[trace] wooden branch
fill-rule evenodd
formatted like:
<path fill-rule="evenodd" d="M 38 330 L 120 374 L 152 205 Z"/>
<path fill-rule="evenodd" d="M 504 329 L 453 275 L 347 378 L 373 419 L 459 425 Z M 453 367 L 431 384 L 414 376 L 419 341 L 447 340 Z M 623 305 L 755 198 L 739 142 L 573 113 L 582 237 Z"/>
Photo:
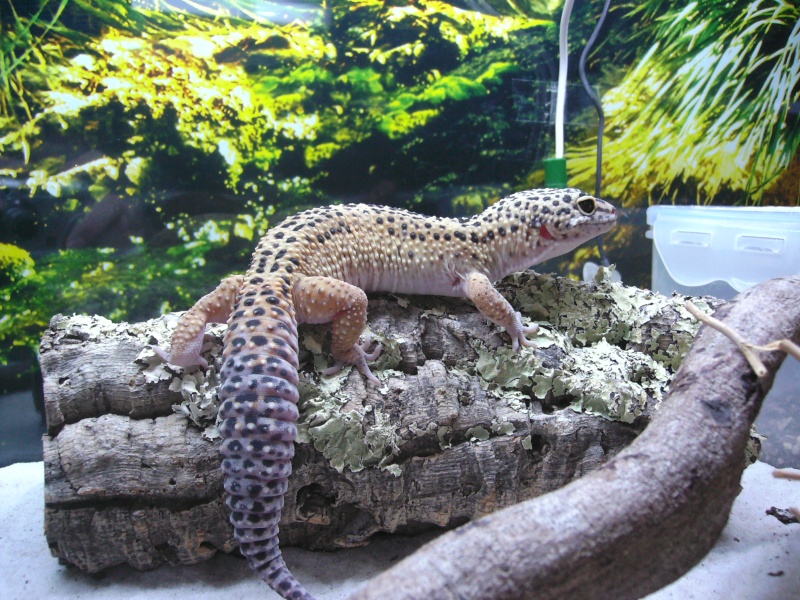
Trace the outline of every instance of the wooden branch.
<path fill-rule="evenodd" d="M 354 595 L 353 599 L 471 598 L 639 598 L 675 580 L 699 561 L 714 544 L 725 524 L 744 468 L 742 458 L 752 422 L 785 354 L 773 351 L 762 358 L 768 375 L 759 380 L 733 342 L 719 332 L 704 326 L 672 383 L 669 395 L 648 427 L 637 440 L 601 468 L 555 492 L 491 514 L 445 534 L 378 577 Z M 800 276 L 771 280 L 745 292 L 715 312 L 718 319 L 756 345 L 782 338 L 800 340 Z"/>
<path fill-rule="evenodd" d="M 379 295 L 370 299 L 369 326 L 386 348 L 374 369 L 383 385 L 369 388 L 357 372 L 323 380 L 316 374 L 327 366 L 325 328 L 301 328 L 302 369 L 300 437 L 281 526 L 281 543 L 328 549 L 363 544 L 377 532 L 408 532 L 455 525 L 558 488 L 605 463 L 636 436 L 658 405 L 671 373 L 692 341 L 697 325 L 683 308 L 682 300 L 605 282 L 587 284 L 532 273 L 511 277 L 501 288 L 519 310 L 542 324 L 537 351 L 511 352 L 505 334 L 492 327 L 467 300 Z M 45 530 L 53 554 L 91 573 L 121 563 L 148 569 L 166 561 L 190 563 L 236 548 L 221 497 L 221 475 L 214 427 L 220 327 L 211 329 L 210 370 L 186 372 L 166 366 L 147 345 L 168 341 L 176 317 L 169 316 L 146 323 L 113 323 L 97 317 L 55 317 L 40 346 L 49 432 L 45 440 Z"/>

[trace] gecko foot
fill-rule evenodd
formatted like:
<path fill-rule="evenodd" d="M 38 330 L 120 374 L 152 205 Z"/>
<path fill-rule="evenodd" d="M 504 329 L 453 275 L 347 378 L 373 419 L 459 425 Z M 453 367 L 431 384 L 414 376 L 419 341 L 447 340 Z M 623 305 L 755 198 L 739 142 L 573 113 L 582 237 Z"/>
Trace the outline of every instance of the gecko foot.
<path fill-rule="evenodd" d="M 375 360 L 380 354 L 382 350 L 382 346 L 379 342 L 374 349 L 369 353 L 365 350 L 373 343 L 369 336 L 363 344 L 356 344 L 342 355 L 337 357 L 335 364 L 321 373 L 325 376 L 329 376 L 337 374 L 347 365 L 353 365 L 359 370 L 366 379 L 375 385 L 379 385 L 379 381 L 376 376 L 372 373 L 367 363 L 369 361 Z"/>
<path fill-rule="evenodd" d="M 191 347 L 184 353 L 173 356 L 172 352 L 167 352 L 157 345 L 151 345 L 151 349 L 166 363 L 182 367 L 185 369 L 192 366 L 197 365 L 204 369 L 208 368 L 208 362 L 201 355 L 209 350 L 214 346 L 213 342 L 204 340 L 202 345 L 199 351 Z"/>
<path fill-rule="evenodd" d="M 511 327 L 507 328 L 507 331 L 511 337 L 512 341 L 512 350 L 517 351 L 520 345 L 526 347 L 536 347 L 535 343 L 527 338 L 528 335 L 535 333 L 539 330 L 539 325 L 534 323 L 534 324 L 527 326 L 522 324 L 521 316 L 521 312 L 515 312 L 515 322 Z"/>

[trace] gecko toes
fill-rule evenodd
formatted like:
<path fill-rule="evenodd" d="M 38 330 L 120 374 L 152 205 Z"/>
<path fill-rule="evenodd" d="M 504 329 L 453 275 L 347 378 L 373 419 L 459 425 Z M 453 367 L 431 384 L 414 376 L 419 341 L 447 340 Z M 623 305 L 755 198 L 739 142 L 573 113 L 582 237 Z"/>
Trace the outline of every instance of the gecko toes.
<path fill-rule="evenodd" d="M 377 342 L 376 348 L 367 354 L 365 350 L 365 359 L 368 361 L 372 361 L 378 358 L 382 351 L 382 344 Z"/>
<path fill-rule="evenodd" d="M 516 312 L 514 322 L 511 327 L 507 328 L 507 331 L 511 337 L 512 341 L 512 350 L 517 351 L 520 346 L 536 348 L 536 343 L 530 340 L 525 336 L 535 333 L 539 330 L 539 325 L 535 323 L 527 326 L 522 324 L 521 312 Z"/>
<path fill-rule="evenodd" d="M 375 385 L 379 385 L 381 383 L 372 372 L 367 363 L 377 358 L 382 350 L 382 346 L 379 342 L 375 349 L 368 353 L 364 349 L 372 343 L 370 338 L 363 345 L 357 344 L 353 345 L 350 349 L 337 358 L 335 364 L 321 373 L 325 376 L 329 376 L 337 374 L 347 365 L 352 365 L 356 367 L 367 380 Z"/>
<path fill-rule="evenodd" d="M 208 368 L 208 363 L 203 357 L 198 354 L 182 354 L 174 355 L 170 352 L 168 353 L 158 346 L 154 345 L 151 345 L 152 350 L 165 362 L 172 365 L 186 368 L 197 365 L 204 369 Z"/>
<path fill-rule="evenodd" d="M 170 357 L 168 353 L 157 345 L 150 345 L 151 349 L 165 362 L 169 362 Z"/>

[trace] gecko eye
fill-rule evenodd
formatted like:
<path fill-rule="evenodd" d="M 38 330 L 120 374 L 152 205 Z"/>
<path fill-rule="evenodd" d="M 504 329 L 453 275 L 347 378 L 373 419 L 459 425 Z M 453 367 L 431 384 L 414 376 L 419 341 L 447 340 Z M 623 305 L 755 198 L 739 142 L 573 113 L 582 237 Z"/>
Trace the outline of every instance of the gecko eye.
<path fill-rule="evenodd" d="M 593 214 L 596 208 L 596 203 L 594 198 L 590 196 L 585 196 L 577 199 L 577 204 L 578 208 L 583 215 L 589 216 Z"/>

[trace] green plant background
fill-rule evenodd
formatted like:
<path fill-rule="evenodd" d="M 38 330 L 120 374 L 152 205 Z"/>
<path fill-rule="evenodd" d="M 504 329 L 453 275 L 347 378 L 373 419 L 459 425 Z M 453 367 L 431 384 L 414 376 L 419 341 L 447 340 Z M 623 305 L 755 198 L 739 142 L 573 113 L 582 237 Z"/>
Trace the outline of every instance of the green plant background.
<path fill-rule="evenodd" d="M 470 215 L 511 191 L 543 184 L 541 160 L 553 151 L 549 125 L 530 115 L 543 109 L 534 92 L 556 77 L 557 27 L 562 2 L 485 0 L 477 12 L 470 2 L 339 0 L 286 4 L 247 0 L 189 2 L 153 0 L 0 0 L 0 203 L 0 364 L 31 358 L 50 317 L 56 313 L 96 313 L 120 320 L 140 319 L 187 307 L 227 273 L 244 270 L 258 237 L 275 221 L 304 207 L 335 202 L 378 202 L 441 215 Z M 607 112 L 603 196 L 629 208 L 660 202 L 799 205 L 800 22 L 797 5 L 779 1 L 650 2 L 617 4 L 587 67 Z M 571 108 L 567 142 L 571 184 L 593 191 L 597 119 L 586 102 Z M 570 55 L 574 65 L 597 20 L 602 1 L 577 3 L 571 23 Z M 644 241 L 628 227 L 618 227 L 607 242 L 619 254 L 635 254 Z M 596 251 L 588 247 L 561 262 L 574 271 Z M 626 281 L 646 285 L 647 264 Z"/>

